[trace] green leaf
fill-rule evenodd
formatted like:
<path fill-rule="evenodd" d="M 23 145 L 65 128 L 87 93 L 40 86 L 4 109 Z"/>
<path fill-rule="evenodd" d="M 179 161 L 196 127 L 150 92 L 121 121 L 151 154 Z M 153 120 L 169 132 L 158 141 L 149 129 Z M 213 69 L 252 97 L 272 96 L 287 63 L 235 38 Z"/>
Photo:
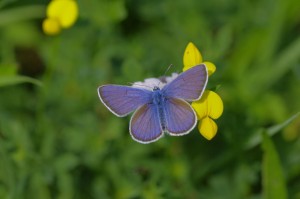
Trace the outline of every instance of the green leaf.
<path fill-rule="evenodd" d="M 40 86 L 43 84 L 41 82 L 33 78 L 28 77 L 24 76 L 17 75 L 13 76 L 0 76 L 0 87 L 5 86 L 6 86 L 22 83 L 30 83 Z"/>
<path fill-rule="evenodd" d="M 267 136 L 272 136 L 277 133 L 297 118 L 300 114 L 300 112 L 298 112 L 283 122 L 274 126 L 271 127 L 265 130 L 264 129 L 260 129 L 254 133 L 253 134 L 253 135 L 248 141 L 245 145 L 245 149 L 247 150 L 252 148 L 256 146 L 261 143 L 262 140 L 261 135 L 262 132 L 265 132 L 269 135 Z"/>
<path fill-rule="evenodd" d="M 17 72 L 17 66 L 13 64 L 9 65 L 0 65 L 0 87 L 5 86 L 7 86 L 22 83 L 30 83 L 40 86 L 43 84 L 41 82 L 33 78 L 25 76 L 18 75 Z"/>
<path fill-rule="evenodd" d="M 262 146 L 263 152 L 263 160 L 262 167 L 263 165 L 262 172 L 263 190 L 264 198 L 267 199 L 284 199 L 288 198 L 287 189 L 286 184 L 281 165 L 280 161 L 279 156 L 274 145 L 272 141 L 266 132 L 263 132 L 262 136 L 263 138 Z"/>

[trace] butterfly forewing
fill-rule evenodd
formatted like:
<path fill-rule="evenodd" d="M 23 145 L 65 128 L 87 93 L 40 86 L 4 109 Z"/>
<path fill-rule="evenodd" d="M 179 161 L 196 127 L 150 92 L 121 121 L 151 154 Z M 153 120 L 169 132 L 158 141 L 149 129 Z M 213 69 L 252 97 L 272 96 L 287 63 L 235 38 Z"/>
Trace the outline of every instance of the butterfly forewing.
<path fill-rule="evenodd" d="M 205 89 L 207 83 L 208 77 L 208 75 L 206 67 L 204 64 L 200 64 L 200 65 L 192 67 L 192 68 L 182 73 L 175 79 L 164 87 L 161 92 L 163 92 L 165 97 L 170 98 L 180 98 L 189 101 L 193 101 L 199 99 Z"/>
<path fill-rule="evenodd" d="M 163 134 L 163 132 L 160 121 L 157 106 L 154 104 L 145 104 L 136 111 L 133 115 L 130 121 L 130 128 L 129 126 L 130 133 L 133 139 L 141 143 L 148 143 L 153 142 L 159 139 Z"/>
<path fill-rule="evenodd" d="M 148 90 L 126 86 L 112 85 L 105 85 L 98 88 L 98 94 L 100 99 L 106 106 L 111 112 L 118 116 L 123 116 L 127 115 L 138 108 L 139 107 L 147 103 L 151 102 L 152 98 L 151 97 L 152 92 Z"/>
<path fill-rule="evenodd" d="M 193 110 L 190 105 L 186 102 L 180 99 L 173 98 L 169 98 L 165 103 L 164 109 L 165 111 L 166 128 L 170 135 L 178 136 L 187 134 L 188 133 L 195 127 L 197 121 L 195 112 Z"/>

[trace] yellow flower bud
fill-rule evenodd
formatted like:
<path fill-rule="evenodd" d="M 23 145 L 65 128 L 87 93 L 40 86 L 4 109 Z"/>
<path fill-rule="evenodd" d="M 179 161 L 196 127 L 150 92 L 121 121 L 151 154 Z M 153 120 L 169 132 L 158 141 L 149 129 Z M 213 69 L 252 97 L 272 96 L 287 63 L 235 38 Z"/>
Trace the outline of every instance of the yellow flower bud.
<path fill-rule="evenodd" d="M 44 20 L 42 25 L 43 29 L 43 30 L 46 34 L 53 35 L 57 34 L 59 33 L 61 29 L 58 21 L 54 19 L 50 18 L 48 18 Z"/>
<path fill-rule="evenodd" d="M 73 25 L 75 22 L 78 16 L 78 7 L 76 1 L 72 0 L 52 0 L 48 6 L 47 9 L 47 17 L 50 18 L 57 19 L 55 20 L 59 21 L 60 26 L 64 28 L 67 28 Z"/>

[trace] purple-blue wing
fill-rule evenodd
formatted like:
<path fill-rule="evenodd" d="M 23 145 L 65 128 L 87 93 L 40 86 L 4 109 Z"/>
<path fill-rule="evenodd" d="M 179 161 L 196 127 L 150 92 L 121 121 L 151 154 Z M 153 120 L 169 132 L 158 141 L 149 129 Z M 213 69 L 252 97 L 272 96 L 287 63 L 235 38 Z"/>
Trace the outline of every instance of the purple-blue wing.
<path fill-rule="evenodd" d="M 208 79 L 208 73 L 205 65 L 204 64 L 200 64 L 200 65 L 195 66 L 188 70 L 182 73 L 175 79 L 165 86 L 162 90 L 163 93 L 165 97 L 170 98 L 168 97 L 180 98 L 185 100 L 190 101 L 198 100 L 201 96 L 205 89 Z"/>
<path fill-rule="evenodd" d="M 130 113 L 135 110 L 139 107 L 147 103 L 151 102 L 152 98 L 151 99 L 152 93 L 152 92 L 148 90 L 126 86 L 114 85 L 103 85 L 105 86 L 100 86 L 98 89 L 98 93 L 99 97 L 102 102 L 111 112 L 120 117 L 128 115 Z"/>
<path fill-rule="evenodd" d="M 133 139 L 138 142 L 146 144 L 147 143 L 153 142 L 157 140 L 161 137 L 163 136 L 163 130 L 161 126 L 157 105 L 151 104 L 145 104 L 136 111 L 133 115 L 130 121 L 130 128 L 129 126 L 130 133 Z"/>
<path fill-rule="evenodd" d="M 164 106 L 165 112 L 165 114 L 166 128 L 170 135 L 177 136 L 185 135 L 186 134 L 190 132 L 195 126 L 197 122 L 197 118 L 195 113 L 191 106 L 186 102 L 184 100 L 173 98 L 171 98 L 166 101 Z"/>

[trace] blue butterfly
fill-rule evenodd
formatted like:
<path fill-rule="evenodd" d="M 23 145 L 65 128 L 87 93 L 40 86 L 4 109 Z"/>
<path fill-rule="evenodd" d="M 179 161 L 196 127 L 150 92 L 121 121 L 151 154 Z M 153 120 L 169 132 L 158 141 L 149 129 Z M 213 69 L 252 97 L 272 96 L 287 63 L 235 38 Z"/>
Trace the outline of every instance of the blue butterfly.
<path fill-rule="evenodd" d="M 103 85 L 98 88 L 98 94 L 101 101 L 112 113 L 119 117 L 123 117 L 134 111 L 135 111 L 130 120 L 129 130 L 132 137 L 135 141 L 146 144 L 156 141 L 166 133 L 173 136 L 179 136 L 187 134 L 194 128 L 197 122 L 197 117 L 193 109 L 187 101 L 194 101 L 200 99 L 205 89 L 208 79 L 208 73 L 205 64 L 200 64 L 178 75 L 174 80 L 167 84 L 161 89 L 157 86 L 154 86 L 152 91 L 146 89 L 127 86 L 115 85 Z"/>

